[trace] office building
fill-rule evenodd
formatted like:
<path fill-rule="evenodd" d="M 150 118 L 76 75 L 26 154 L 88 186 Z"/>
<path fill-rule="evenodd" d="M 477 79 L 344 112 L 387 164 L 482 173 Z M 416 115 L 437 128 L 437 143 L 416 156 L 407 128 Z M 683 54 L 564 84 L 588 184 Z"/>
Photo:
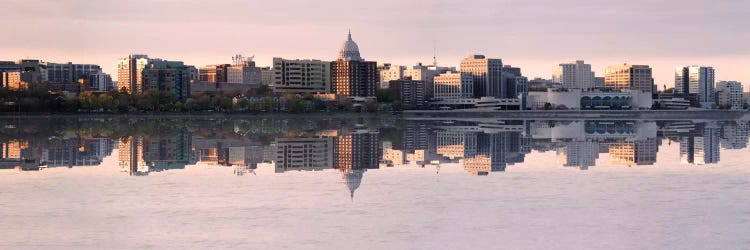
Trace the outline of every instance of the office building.
<path fill-rule="evenodd" d="M 551 80 L 565 88 L 578 89 L 592 89 L 597 87 L 597 81 L 594 73 L 591 68 L 591 64 L 585 64 L 583 60 L 579 60 L 569 63 L 562 63 L 555 67 Z"/>
<path fill-rule="evenodd" d="M 292 60 L 280 58 L 273 58 L 273 74 L 272 83 L 273 91 L 277 93 L 304 93 L 323 94 L 331 92 L 331 63 L 318 60 Z"/>
<path fill-rule="evenodd" d="M 745 108 L 745 100 L 743 96 L 744 92 L 742 83 L 735 81 L 720 81 L 716 86 L 716 102 L 719 108 L 724 109 L 741 110 Z"/>
<path fill-rule="evenodd" d="M 502 69 L 503 83 L 504 81 L 503 88 L 505 88 L 504 92 L 507 93 L 506 98 L 518 98 L 523 95 L 529 92 L 528 78 L 522 76 L 521 69 L 517 67 L 513 67 L 510 65 L 504 65 Z"/>
<path fill-rule="evenodd" d="M 347 39 L 342 46 L 337 60 L 331 63 L 331 89 L 334 94 L 347 97 L 375 97 L 380 79 L 377 68 L 377 63 L 373 61 L 365 61 L 360 55 L 358 45 L 352 39 L 350 32 Z"/>
<path fill-rule="evenodd" d="M 512 94 L 508 93 L 506 88 L 504 88 L 503 83 L 502 71 L 503 65 L 501 59 L 491 59 L 487 58 L 483 55 L 472 55 L 461 60 L 460 71 L 472 77 L 474 85 L 474 98 L 488 97 L 503 98 L 517 98 Z"/>
<path fill-rule="evenodd" d="M 217 83 L 215 84 L 227 83 L 228 77 L 228 68 L 233 65 L 227 64 L 218 64 L 216 65 L 209 65 L 200 67 L 198 71 L 199 75 L 199 81 L 206 83 Z"/>
<path fill-rule="evenodd" d="M 693 96 L 697 96 L 697 104 L 704 108 L 712 108 L 715 104 L 715 72 L 712 67 L 694 66 L 688 66 L 686 67 L 679 67 L 675 69 L 675 78 L 674 93 L 684 97 Z"/>
<path fill-rule="evenodd" d="M 227 68 L 227 84 L 239 84 L 250 85 L 253 87 L 259 87 L 261 80 L 261 73 L 260 69 L 256 67 L 253 57 L 246 58 L 241 55 L 237 55 L 233 57 L 233 64 Z"/>
<path fill-rule="evenodd" d="M 434 78 L 434 99 L 438 100 L 457 99 L 465 99 L 472 98 L 474 94 L 474 78 L 468 74 L 456 72 L 447 72 L 439 75 Z"/>
<path fill-rule="evenodd" d="M 631 65 L 626 64 L 622 65 L 610 66 L 605 70 L 605 87 L 611 89 L 620 91 L 629 90 L 640 90 L 649 93 L 653 91 L 653 84 L 652 69 L 646 65 Z"/>
<path fill-rule="evenodd" d="M 389 63 L 378 64 L 378 70 L 380 77 L 380 89 L 386 89 L 390 87 L 390 81 L 404 79 L 404 71 L 406 70 L 406 66 L 393 65 Z M 417 80 L 419 79 L 414 79 Z"/>

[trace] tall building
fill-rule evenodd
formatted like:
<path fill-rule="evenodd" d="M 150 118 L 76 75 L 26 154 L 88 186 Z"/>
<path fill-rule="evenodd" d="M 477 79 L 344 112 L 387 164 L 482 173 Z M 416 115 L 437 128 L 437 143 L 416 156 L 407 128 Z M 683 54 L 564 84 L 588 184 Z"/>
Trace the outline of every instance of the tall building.
<path fill-rule="evenodd" d="M 111 77 L 108 74 L 104 73 L 99 65 L 87 64 L 75 64 L 68 62 L 70 63 L 45 63 L 42 76 L 43 80 L 51 90 L 63 90 L 67 89 L 63 85 L 74 85 L 72 89 L 82 89 L 94 91 L 109 91 L 113 89 Z M 77 87 L 82 84 L 81 88 Z"/>
<path fill-rule="evenodd" d="M 470 74 L 455 72 L 447 72 L 434 77 L 434 98 L 438 100 L 457 99 L 472 98 L 474 94 L 474 78 L 469 75 Z"/>
<path fill-rule="evenodd" d="M 11 89 L 12 90 L 16 90 L 29 88 L 27 84 L 22 82 L 21 77 L 22 73 L 19 71 L 5 71 L 3 72 L 2 73 L 2 87 Z"/>
<path fill-rule="evenodd" d="M 744 92 L 742 83 L 735 81 L 722 81 L 717 84 L 716 89 L 716 102 L 719 108 L 726 109 L 739 110 L 744 109 L 745 103 L 744 96 Z"/>
<path fill-rule="evenodd" d="M 675 94 L 681 95 L 685 97 L 692 95 L 697 96 L 697 102 L 704 108 L 711 108 L 715 103 L 715 72 L 712 67 L 694 66 L 688 66 L 686 67 L 679 67 L 675 69 L 675 83 L 674 90 Z"/>
<path fill-rule="evenodd" d="M 585 64 L 583 60 L 579 60 L 569 63 L 562 63 L 555 67 L 552 77 L 553 81 L 560 84 L 563 87 L 571 89 L 591 89 L 596 87 L 596 83 L 595 74 L 592 70 L 590 64 Z"/>
<path fill-rule="evenodd" d="M 383 89 L 389 88 L 390 81 L 403 79 L 406 68 L 405 66 L 395 65 L 388 63 L 378 64 L 378 68 L 380 79 L 380 88 Z"/>
<path fill-rule="evenodd" d="M 526 77 L 522 76 L 521 69 L 517 67 L 513 67 L 510 65 L 504 65 L 502 74 L 504 85 L 503 83 L 504 92 L 507 93 L 506 98 L 517 98 L 520 94 L 528 93 L 529 89 L 528 80 Z"/>
<path fill-rule="evenodd" d="M 292 60 L 280 58 L 273 58 L 273 76 L 272 81 L 273 91 L 277 93 L 313 93 L 322 94 L 331 92 L 331 63 L 318 60 Z"/>
<path fill-rule="evenodd" d="M 390 81 L 390 88 L 394 90 L 397 94 L 398 98 L 402 105 L 403 109 L 422 109 L 427 108 L 427 94 L 426 85 L 424 81 L 418 80 L 404 79 L 399 80 L 394 80 Z"/>
<path fill-rule="evenodd" d="M 434 90 L 434 78 L 440 74 L 438 67 L 423 65 L 421 62 L 416 65 L 405 69 L 403 74 L 403 78 L 409 78 L 413 80 L 417 80 L 424 81 L 425 83 L 428 95 L 429 98 L 433 97 Z"/>
<path fill-rule="evenodd" d="M 360 55 L 358 45 L 352 39 L 350 32 L 347 39 L 342 46 L 338 59 L 331 63 L 331 74 L 332 92 L 338 95 L 350 97 L 375 97 L 380 79 L 377 68 L 377 63 L 373 61 L 365 61 Z"/>
<path fill-rule="evenodd" d="M 379 163 L 382 153 L 380 148 L 381 144 L 378 132 L 363 130 L 358 130 L 335 137 L 334 143 L 334 168 L 342 170 L 373 169 L 379 168 Z"/>
<path fill-rule="evenodd" d="M 190 82 L 188 69 L 182 61 L 178 61 L 152 60 L 143 68 L 142 75 L 142 83 L 140 89 L 141 91 L 156 90 L 171 93 L 176 99 L 184 102 L 188 98 L 190 97 Z"/>
<path fill-rule="evenodd" d="M 627 90 L 641 90 L 645 92 L 652 92 L 653 88 L 653 84 L 652 69 L 647 65 L 633 65 L 623 64 L 625 65 L 609 66 L 605 71 L 605 87 L 620 91 Z"/>
<path fill-rule="evenodd" d="M 147 55 L 134 55 L 132 54 L 125 58 L 121 58 L 118 63 L 118 84 L 117 88 L 121 91 L 125 91 L 135 93 L 139 93 L 143 90 L 141 89 L 142 83 L 142 72 L 145 67 L 150 61 Z"/>
<path fill-rule="evenodd" d="M 501 59 L 491 59 L 487 58 L 483 55 L 472 55 L 461 60 L 460 71 L 467 74 L 473 78 L 474 88 L 474 98 L 488 97 L 505 98 L 516 98 L 511 96 L 503 85 L 502 69 L 503 65 Z"/>

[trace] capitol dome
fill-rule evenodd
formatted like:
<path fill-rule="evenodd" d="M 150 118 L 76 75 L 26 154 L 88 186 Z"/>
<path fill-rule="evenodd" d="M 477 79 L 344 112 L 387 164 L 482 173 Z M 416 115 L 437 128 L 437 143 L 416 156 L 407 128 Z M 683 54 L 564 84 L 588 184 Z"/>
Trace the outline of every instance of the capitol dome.
<path fill-rule="evenodd" d="M 349 32 L 347 41 L 344 42 L 341 48 L 339 55 L 339 59 L 343 60 L 350 61 L 354 60 L 359 61 L 363 60 L 360 55 L 359 49 L 357 44 L 353 41 L 351 36 L 351 32 Z"/>

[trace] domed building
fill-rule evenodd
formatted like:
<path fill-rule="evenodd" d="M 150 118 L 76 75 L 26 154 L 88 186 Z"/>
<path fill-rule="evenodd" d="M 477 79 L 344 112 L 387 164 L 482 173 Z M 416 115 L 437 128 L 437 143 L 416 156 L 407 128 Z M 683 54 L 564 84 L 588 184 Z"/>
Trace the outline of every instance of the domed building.
<path fill-rule="evenodd" d="M 339 60 L 352 61 L 352 60 L 361 61 L 365 61 L 361 58 L 358 45 L 353 40 L 351 35 L 351 31 L 349 31 L 347 40 L 344 42 L 341 48 L 339 55 Z"/>
<path fill-rule="evenodd" d="M 347 40 L 342 44 L 337 61 L 331 62 L 331 91 L 335 94 L 348 97 L 355 97 L 374 98 L 376 95 L 377 87 L 379 83 L 379 74 L 377 68 L 377 62 L 371 61 L 366 61 L 361 57 L 358 44 L 352 38 L 351 31 L 347 35 Z"/>

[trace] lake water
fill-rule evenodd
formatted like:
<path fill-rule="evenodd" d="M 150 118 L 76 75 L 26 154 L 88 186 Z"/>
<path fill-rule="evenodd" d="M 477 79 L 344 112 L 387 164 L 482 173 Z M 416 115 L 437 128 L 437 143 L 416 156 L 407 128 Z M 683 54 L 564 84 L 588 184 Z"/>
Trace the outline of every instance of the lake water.
<path fill-rule="evenodd" d="M 387 118 L 297 118 L 283 117 L 188 119 L 54 117 L 0 120 L 0 248 L 132 249 L 136 248 L 289 249 L 749 249 L 750 242 L 750 151 L 747 147 L 750 122 L 726 120 L 645 121 L 641 120 L 457 120 L 415 121 Z"/>

